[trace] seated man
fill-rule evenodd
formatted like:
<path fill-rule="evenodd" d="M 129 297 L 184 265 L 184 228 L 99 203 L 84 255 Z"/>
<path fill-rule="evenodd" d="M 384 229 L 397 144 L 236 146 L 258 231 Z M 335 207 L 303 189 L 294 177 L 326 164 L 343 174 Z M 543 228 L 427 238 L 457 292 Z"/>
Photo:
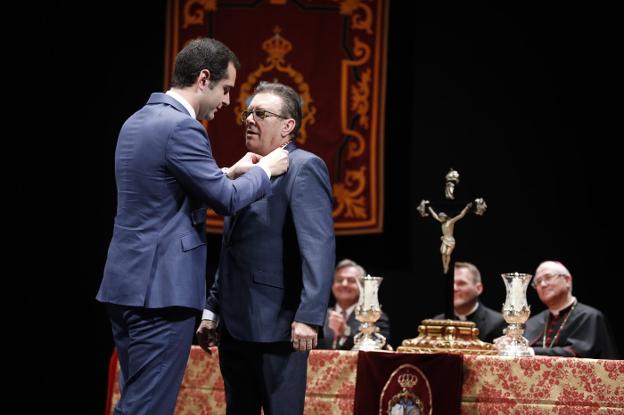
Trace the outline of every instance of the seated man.
<path fill-rule="evenodd" d="M 482 283 L 480 272 L 476 266 L 467 262 L 456 262 L 454 266 L 454 292 L 453 303 L 455 316 L 453 317 L 458 320 L 475 322 L 479 331 L 479 340 L 492 343 L 494 339 L 502 335 L 506 324 L 502 316 L 502 314 L 491 309 L 479 302 L 479 296 L 482 294 L 484 287 Z M 441 319 L 445 316 L 441 314 L 434 319 Z"/>
<path fill-rule="evenodd" d="M 318 349 L 331 349 L 350 350 L 354 344 L 354 336 L 358 333 L 360 322 L 356 320 L 354 311 L 359 298 L 359 290 L 358 279 L 366 274 L 365 270 L 352 260 L 344 259 L 336 266 L 332 288 L 332 292 L 336 302 L 335 307 L 328 310 L 328 314 L 323 331 L 323 337 L 318 340 Z M 390 329 L 389 319 L 384 312 L 376 323 L 380 333 L 389 341 Z"/>
<path fill-rule="evenodd" d="M 616 344 L 605 316 L 599 310 L 579 302 L 572 294 L 572 276 L 564 265 L 556 261 L 545 261 L 538 266 L 532 284 L 537 291 L 539 298 L 549 308 L 530 318 L 526 324 L 525 336 L 534 350 L 536 355 L 542 355 L 610 359 L 618 359 L 619 355 Z"/>

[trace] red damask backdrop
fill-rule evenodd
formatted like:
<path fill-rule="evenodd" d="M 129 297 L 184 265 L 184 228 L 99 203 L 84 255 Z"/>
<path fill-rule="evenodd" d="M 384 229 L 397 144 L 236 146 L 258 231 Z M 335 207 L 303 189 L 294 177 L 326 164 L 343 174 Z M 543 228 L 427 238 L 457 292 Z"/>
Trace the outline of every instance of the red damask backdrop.
<path fill-rule="evenodd" d="M 167 38 L 165 61 L 165 89 L 169 86 L 175 55 L 189 40 L 202 36 L 214 37 L 227 45 L 236 53 L 242 64 L 229 107 L 223 108 L 214 120 L 206 124 L 216 160 L 222 165 L 230 165 L 245 153 L 243 127 L 238 114 L 246 108 L 246 101 L 259 81 L 278 81 L 289 85 L 299 92 L 304 104 L 302 128 L 296 144 L 322 157 L 329 168 L 333 188 L 335 229 L 337 234 L 375 233 L 383 231 L 383 176 L 385 77 L 388 0 L 308 0 L 304 1 L 268 0 L 264 1 L 170 0 L 168 5 Z M 206 224 L 209 231 L 220 232 L 223 219 L 211 212 Z"/>

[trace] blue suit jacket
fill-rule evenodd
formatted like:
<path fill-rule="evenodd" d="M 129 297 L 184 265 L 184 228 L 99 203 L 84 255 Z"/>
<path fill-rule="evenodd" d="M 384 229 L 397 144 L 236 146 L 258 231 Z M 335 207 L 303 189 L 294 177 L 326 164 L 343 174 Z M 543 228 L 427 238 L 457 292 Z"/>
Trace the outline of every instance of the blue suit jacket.
<path fill-rule="evenodd" d="M 335 243 L 332 213 L 332 194 L 326 165 L 320 158 L 309 152 L 299 149 L 292 143 L 286 148 L 289 152 L 289 169 L 285 174 L 271 180 L 272 194 L 243 209 L 233 217 L 226 218 L 220 262 L 214 285 L 207 300 L 206 308 L 220 315 L 231 335 L 239 340 L 259 342 L 289 341 L 291 336 L 291 324 L 293 320 L 321 327 L 324 323 L 328 304 L 335 260 Z"/>
<path fill-rule="evenodd" d="M 206 238 L 204 228 L 205 211 L 207 206 L 224 215 L 231 215 L 243 207 L 271 192 L 270 182 L 265 172 L 259 167 L 254 167 L 246 174 L 233 181 L 226 178 L 215 162 L 206 132 L 201 123 L 192 117 L 178 101 L 163 93 L 153 93 L 145 106 L 130 117 L 124 124 L 119 135 L 115 156 L 115 168 L 118 196 L 113 235 L 109 249 L 102 282 L 96 299 L 120 305 L 154 308 L 179 306 L 202 309 L 205 303 Z"/>

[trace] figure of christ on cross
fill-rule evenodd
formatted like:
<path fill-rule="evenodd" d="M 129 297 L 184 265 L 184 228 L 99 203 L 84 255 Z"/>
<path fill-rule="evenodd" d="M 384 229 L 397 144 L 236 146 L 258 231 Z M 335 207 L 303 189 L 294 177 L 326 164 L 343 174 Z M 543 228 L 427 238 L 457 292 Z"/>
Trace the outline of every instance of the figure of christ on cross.
<path fill-rule="evenodd" d="M 455 247 L 456 243 L 453 235 L 455 223 L 465 216 L 468 211 L 474 205 L 470 201 L 459 214 L 452 218 L 449 218 L 448 215 L 443 212 L 437 213 L 428 205 L 428 209 L 434 219 L 440 222 L 442 231 L 440 252 L 442 257 L 443 270 L 444 274 L 448 273 L 452 253 Z"/>

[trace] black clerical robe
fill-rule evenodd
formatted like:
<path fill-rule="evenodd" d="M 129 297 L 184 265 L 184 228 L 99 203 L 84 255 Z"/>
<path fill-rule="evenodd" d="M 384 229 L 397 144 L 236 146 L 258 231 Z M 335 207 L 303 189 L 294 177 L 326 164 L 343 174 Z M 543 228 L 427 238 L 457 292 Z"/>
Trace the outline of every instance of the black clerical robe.
<path fill-rule="evenodd" d="M 503 335 L 503 330 L 507 325 L 504 320 L 501 313 L 495 311 L 487 307 L 480 302 L 479 305 L 475 311 L 471 315 L 466 316 L 466 320 L 469 321 L 475 322 L 479 331 L 479 339 L 485 342 L 492 343 L 494 339 Z M 434 319 L 444 319 L 446 315 L 440 314 L 434 317 Z M 459 320 L 459 316 L 453 316 L 454 319 Z"/>
<path fill-rule="evenodd" d="M 609 323 L 602 312 L 590 306 L 576 302 L 560 312 L 556 319 L 547 309 L 529 319 L 526 324 L 525 336 L 537 355 L 541 355 L 609 359 L 619 359 L 620 357 Z"/>

